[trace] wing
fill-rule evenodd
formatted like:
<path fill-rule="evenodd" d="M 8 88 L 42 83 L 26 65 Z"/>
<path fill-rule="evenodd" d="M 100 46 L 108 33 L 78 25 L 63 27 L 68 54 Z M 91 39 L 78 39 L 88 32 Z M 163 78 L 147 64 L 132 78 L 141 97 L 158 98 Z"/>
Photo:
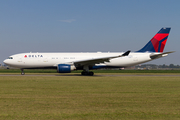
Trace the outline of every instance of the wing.
<path fill-rule="evenodd" d="M 153 59 L 155 59 L 167 56 L 169 54 L 174 52 L 176 51 L 172 51 L 172 52 L 158 53 L 159 54 L 154 53 L 150 54 L 150 58 Z"/>
<path fill-rule="evenodd" d="M 131 51 L 128 51 L 124 53 L 124 54 L 116 56 L 105 57 L 90 59 L 82 60 L 78 61 L 74 61 L 74 65 L 77 66 L 82 66 L 89 65 L 87 66 L 92 65 L 93 65 L 106 62 L 109 62 L 110 59 L 121 57 L 128 56 L 130 52 Z"/>

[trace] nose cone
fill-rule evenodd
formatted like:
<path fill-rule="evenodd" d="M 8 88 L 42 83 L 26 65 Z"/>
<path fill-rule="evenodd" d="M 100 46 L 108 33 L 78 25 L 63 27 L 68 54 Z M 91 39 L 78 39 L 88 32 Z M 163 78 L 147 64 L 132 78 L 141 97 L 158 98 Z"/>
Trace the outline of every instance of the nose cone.
<path fill-rule="evenodd" d="M 9 60 L 6 59 L 2 62 L 5 64 L 9 63 L 7 61 Z"/>
<path fill-rule="evenodd" d="M 8 66 L 12 64 L 10 60 L 8 59 L 6 59 L 2 62 L 7 65 L 8 65 Z"/>
<path fill-rule="evenodd" d="M 13 67 L 16 67 L 17 64 L 16 63 L 13 59 L 5 59 L 3 62 L 5 65 Z"/>

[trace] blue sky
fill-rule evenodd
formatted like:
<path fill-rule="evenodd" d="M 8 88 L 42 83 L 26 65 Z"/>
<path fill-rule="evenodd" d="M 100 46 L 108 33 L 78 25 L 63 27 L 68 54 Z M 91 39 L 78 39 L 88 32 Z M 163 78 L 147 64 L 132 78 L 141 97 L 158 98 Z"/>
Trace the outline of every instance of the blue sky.
<path fill-rule="evenodd" d="M 171 54 L 167 57 L 156 60 L 148 63 L 157 64 L 180 64 L 180 49 L 179 51 L 180 37 L 180 0 L 150 0 L 152 1 L 138 0 L 134 1 L 130 0 L 58 0 L 7 0 L 0 0 L 0 42 L 1 40 L 0 49 L 0 63 L 9 56 L 17 53 L 32 52 L 94 52 L 98 51 L 107 52 L 120 52 L 130 50 L 135 51 L 140 49 L 163 27 L 170 27 L 172 28 L 164 51 L 176 51 L 175 53 Z"/>

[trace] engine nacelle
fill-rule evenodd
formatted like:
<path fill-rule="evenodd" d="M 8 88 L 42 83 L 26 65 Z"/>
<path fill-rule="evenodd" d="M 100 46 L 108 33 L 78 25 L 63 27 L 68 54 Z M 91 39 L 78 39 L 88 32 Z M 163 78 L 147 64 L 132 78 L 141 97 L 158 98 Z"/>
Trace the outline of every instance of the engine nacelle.
<path fill-rule="evenodd" d="M 57 72 L 60 73 L 70 73 L 71 71 L 76 69 L 77 68 L 73 65 L 65 64 L 58 64 L 57 68 Z"/>

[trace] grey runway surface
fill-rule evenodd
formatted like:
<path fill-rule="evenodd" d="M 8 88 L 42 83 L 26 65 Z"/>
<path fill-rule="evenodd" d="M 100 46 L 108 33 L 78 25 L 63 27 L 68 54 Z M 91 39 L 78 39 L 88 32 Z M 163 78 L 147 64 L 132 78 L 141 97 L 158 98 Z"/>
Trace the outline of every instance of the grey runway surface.
<path fill-rule="evenodd" d="M 145 75 L 141 74 L 131 74 L 133 75 L 129 74 L 97 74 L 96 76 L 96 74 L 93 76 L 88 76 L 90 77 L 94 77 L 99 76 L 99 77 L 103 76 L 101 77 L 106 76 L 112 77 L 123 76 L 143 76 L 141 77 L 145 76 L 149 77 L 154 76 L 158 76 L 156 77 L 160 76 L 158 77 L 162 76 L 163 78 L 163 76 L 172 77 L 170 76 L 175 77 L 180 77 L 180 74 L 161 74 L 163 75 L 159 74 L 156 75 L 152 74 L 143 74 Z M 26 77 L 31 76 L 38 76 L 36 77 L 41 76 L 81 76 L 84 77 L 80 74 L 62 74 L 58 75 L 56 74 L 52 75 L 54 74 L 49 75 L 41 74 L 35 75 L 37 74 L 28 74 L 24 75 L 16 74 L 0 74 L 0 78 L 2 76 L 13 76 L 11 77 L 16 76 L 20 76 L 24 77 L 28 76 Z"/>

